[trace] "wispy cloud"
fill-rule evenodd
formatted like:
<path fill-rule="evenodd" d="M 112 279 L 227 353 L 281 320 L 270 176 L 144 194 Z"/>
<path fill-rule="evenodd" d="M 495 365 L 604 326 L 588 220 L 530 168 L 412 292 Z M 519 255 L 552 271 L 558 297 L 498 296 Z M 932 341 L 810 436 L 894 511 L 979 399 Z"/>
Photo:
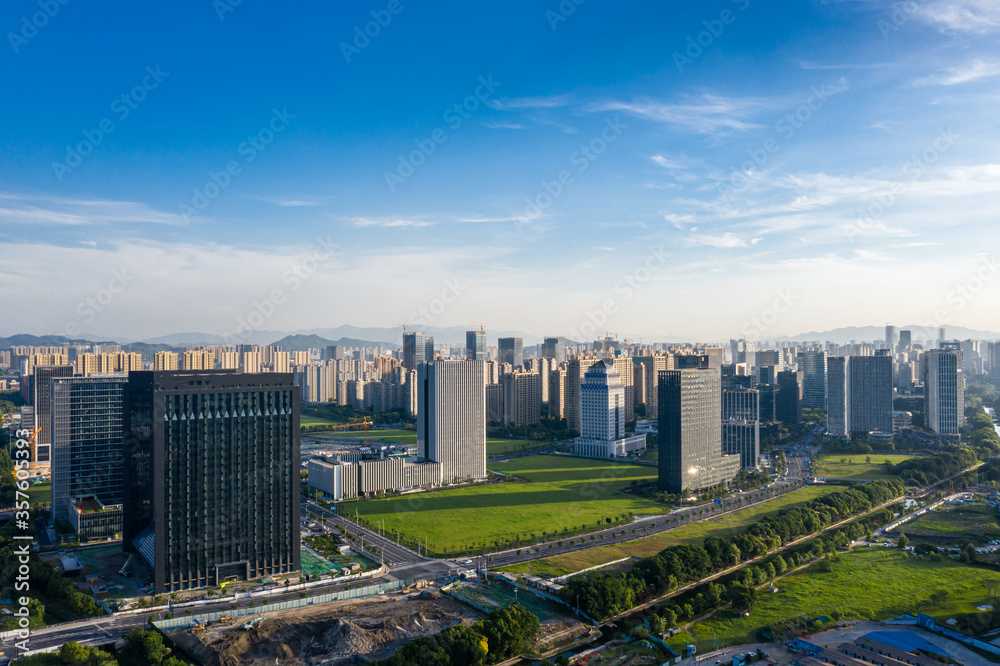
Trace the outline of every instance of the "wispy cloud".
<path fill-rule="evenodd" d="M 651 100 L 623 101 L 615 100 L 591 103 L 584 110 L 591 112 L 620 111 L 652 121 L 665 123 L 675 128 L 710 135 L 721 135 L 758 128 L 762 126 L 746 119 L 771 105 L 758 98 L 732 98 L 706 94 L 696 98 L 692 98 L 682 103 L 665 103 Z"/>
<path fill-rule="evenodd" d="M 695 233 L 693 229 L 691 234 L 687 240 L 688 246 L 703 246 L 732 249 L 733 248 L 745 248 L 761 240 L 757 238 L 748 241 L 730 232 L 726 232 L 720 235 L 704 234 Z"/>
<path fill-rule="evenodd" d="M 961 32 L 981 34 L 997 31 L 1000 27 L 1000 4 L 994 0 L 933 0 L 924 4 L 915 3 L 917 15 L 927 22 L 931 23 L 946 31 Z"/>
<path fill-rule="evenodd" d="M 5 202 L 0 208 L 0 223 L 21 224 L 44 224 L 66 226 L 129 224 L 155 224 L 186 225 L 182 216 L 158 211 L 143 203 L 131 201 L 70 199 L 47 195 L 41 196 L 0 193 L 0 201 Z"/>
<path fill-rule="evenodd" d="M 433 226 L 433 223 L 420 220 L 400 218 L 382 218 L 376 219 L 372 218 L 360 217 L 349 220 L 357 227 L 362 228 L 372 227 L 395 228 L 405 228 L 410 227 L 417 228 Z"/>
<path fill-rule="evenodd" d="M 681 169 L 686 168 L 680 162 L 667 158 L 659 154 L 650 156 L 650 160 L 662 167 L 669 169 Z"/>
<path fill-rule="evenodd" d="M 555 108 L 567 106 L 571 103 L 571 99 L 569 95 L 554 95 L 550 96 L 526 97 L 516 98 L 502 97 L 495 100 L 490 100 L 485 103 L 496 110 L 521 109 L 546 108 Z"/>
<path fill-rule="evenodd" d="M 913 83 L 917 86 L 941 85 L 947 86 L 960 84 L 1000 75 L 1000 61 L 986 61 L 977 59 L 959 67 L 949 68 L 946 72 L 932 75 L 918 79 Z"/>
<path fill-rule="evenodd" d="M 516 123 L 492 121 L 482 122 L 484 127 L 492 129 L 504 129 L 521 130 L 526 129 L 524 125 Z"/>

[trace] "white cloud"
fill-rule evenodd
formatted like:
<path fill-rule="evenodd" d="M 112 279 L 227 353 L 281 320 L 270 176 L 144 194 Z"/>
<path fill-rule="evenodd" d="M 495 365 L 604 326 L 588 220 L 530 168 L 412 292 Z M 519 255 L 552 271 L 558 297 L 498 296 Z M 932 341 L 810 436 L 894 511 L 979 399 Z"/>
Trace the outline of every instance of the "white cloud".
<path fill-rule="evenodd" d="M 687 240 L 688 246 L 706 246 L 720 248 L 743 248 L 748 247 L 747 241 L 737 236 L 730 232 L 726 232 L 720 235 L 702 234 L 695 234 L 692 229 L 692 234 Z"/>
<path fill-rule="evenodd" d="M 517 123 L 490 121 L 482 123 L 484 127 L 492 129 L 506 129 L 521 130 L 525 129 L 525 126 Z"/>
<path fill-rule="evenodd" d="M 761 125 L 749 122 L 747 118 L 770 106 L 766 101 L 755 98 L 733 98 L 707 94 L 675 104 L 646 100 L 628 102 L 615 100 L 593 103 L 586 106 L 585 110 L 591 112 L 619 111 L 657 122 L 661 122 L 676 128 L 716 136 L 759 128 Z"/>
<path fill-rule="evenodd" d="M 433 226 L 433 223 L 425 221 L 419 220 L 399 218 L 381 218 L 377 219 L 364 217 L 350 219 L 356 227 L 363 228 L 371 227 L 400 228 L 412 227 L 419 228 Z"/>
<path fill-rule="evenodd" d="M 1000 75 L 1000 61 L 986 61 L 978 59 L 959 67 L 949 68 L 945 73 L 935 74 L 915 80 L 914 85 L 919 86 L 939 85 L 948 86 L 960 84 Z"/>
<path fill-rule="evenodd" d="M 514 98 L 502 97 L 495 100 L 489 100 L 485 103 L 491 107 L 498 110 L 523 109 L 546 108 L 555 108 L 567 106 L 571 103 L 571 98 L 567 95 L 554 95 L 550 96 L 545 96 Z"/>
<path fill-rule="evenodd" d="M 143 203 L 130 201 L 71 199 L 45 195 L 25 195 L 0 193 L 0 200 L 7 203 L 0 208 L 0 224 L 43 224 L 69 226 L 127 224 L 152 224 L 187 225 L 182 216 L 158 211 Z"/>
<path fill-rule="evenodd" d="M 932 0 L 923 4 L 915 3 L 917 15 L 927 22 L 947 31 L 983 34 L 1000 29 L 1000 4 L 993 0 Z"/>

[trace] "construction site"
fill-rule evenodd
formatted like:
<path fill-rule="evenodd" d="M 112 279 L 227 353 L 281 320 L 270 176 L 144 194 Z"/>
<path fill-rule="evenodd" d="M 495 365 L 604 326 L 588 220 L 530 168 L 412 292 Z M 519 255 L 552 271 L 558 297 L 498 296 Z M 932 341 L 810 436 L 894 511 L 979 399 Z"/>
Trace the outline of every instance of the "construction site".
<path fill-rule="evenodd" d="M 482 618 L 483 614 L 436 592 L 412 590 L 408 593 L 383 595 L 236 618 L 223 617 L 213 623 L 172 630 L 166 633 L 176 645 L 203 664 L 222 666 L 280 664 L 298 665 L 339 663 L 357 656 L 373 659 L 388 657 L 406 641 L 421 636 L 437 633 L 446 627 L 462 623 L 470 624 Z"/>
<path fill-rule="evenodd" d="M 181 649 L 200 663 L 212 666 L 258 665 L 273 664 L 308 665 L 350 663 L 388 658 L 408 640 L 437 633 L 448 626 L 473 623 L 483 618 L 486 613 L 461 600 L 430 589 L 419 590 L 412 586 L 402 593 L 392 593 L 299 608 L 238 617 L 223 616 L 214 622 L 196 624 L 170 630 L 165 633 Z M 592 638 L 593 627 L 549 609 L 542 616 L 542 625 L 535 646 L 538 653 L 551 653 Z M 511 603 L 513 599 L 501 599 L 495 586 L 467 585 L 462 591 L 490 608 Z M 537 605 L 548 605 L 529 594 L 522 600 Z"/>

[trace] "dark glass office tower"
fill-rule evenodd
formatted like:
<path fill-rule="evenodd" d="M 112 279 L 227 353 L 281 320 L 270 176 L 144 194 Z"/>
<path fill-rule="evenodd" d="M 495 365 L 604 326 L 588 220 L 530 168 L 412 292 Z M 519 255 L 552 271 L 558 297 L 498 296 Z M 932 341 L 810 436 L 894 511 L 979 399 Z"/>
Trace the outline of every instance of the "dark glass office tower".
<path fill-rule="evenodd" d="M 141 555 L 153 568 L 156 593 L 216 585 L 228 580 L 247 580 L 299 569 L 299 391 L 294 387 L 291 373 L 244 374 L 227 371 L 130 372 L 126 398 L 124 548 Z"/>
<path fill-rule="evenodd" d="M 658 489 L 670 493 L 680 493 L 684 490 L 699 490 L 730 480 L 739 473 L 741 466 L 740 455 L 722 455 L 721 381 L 719 369 L 702 368 L 660 371 L 658 375 L 659 406 L 658 415 Z"/>
<path fill-rule="evenodd" d="M 787 426 L 802 423 L 802 401 L 803 371 L 783 371 L 778 373 L 777 382 L 779 390 L 775 398 L 775 418 Z"/>
<path fill-rule="evenodd" d="M 499 338 L 498 343 L 498 360 L 502 363 L 508 363 L 516 369 L 523 364 L 523 338 L 510 337 L 508 338 Z"/>

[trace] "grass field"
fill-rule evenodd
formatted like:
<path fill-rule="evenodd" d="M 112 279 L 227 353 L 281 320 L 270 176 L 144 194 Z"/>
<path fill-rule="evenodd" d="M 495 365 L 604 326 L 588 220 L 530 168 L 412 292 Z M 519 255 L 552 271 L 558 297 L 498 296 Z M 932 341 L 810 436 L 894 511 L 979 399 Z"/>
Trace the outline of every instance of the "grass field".
<path fill-rule="evenodd" d="M 327 425 L 332 425 L 339 424 L 340 422 L 307 414 L 300 414 L 300 426 Z"/>
<path fill-rule="evenodd" d="M 562 575 L 627 557 L 648 557 L 670 546 L 684 544 L 700 545 L 709 535 L 724 538 L 733 536 L 764 516 L 785 508 L 798 505 L 842 488 L 838 486 L 812 485 L 795 490 L 771 501 L 715 518 L 698 522 L 652 536 L 625 543 L 598 547 L 563 554 L 502 568 L 501 570 L 550 577 Z"/>
<path fill-rule="evenodd" d="M 976 606 L 986 603 L 995 604 L 984 586 L 988 579 L 1000 580 L 1000 573 L 959 563 L 946 557 L 937 562 L 892 550 L 861 548 L 837 558 L 830 573 L 819 573 L 807 568 L 777 582 L 778 593 L 759 592 L 758 602 L 749 618 L 735 617 L 726 611 L 693 627 L 691 631 L 701 651 L 710 647 L 713 636 L 729 645 L 755 642 L 755 629 L 800 617 L 813 618 L 839 611 L 843 619 L 887 619 L 918 608 L 942 621 L 956 614 L 977 612 Z M 947 594 L 946 606 L 935 608 L 922 605 L 933 593 L 942 591 Z"/>
<path fill-rule="evenodd" d="M 968 539 L 980 546 L 990 541 L 1000 539 L 1000 524 L 996 510 L 984 504 L 963 504 L 961 505 L 944 505 L 933 511 L 927 513 L 904 525 L 901 529 L 911 541 L 945 539 L 956 543 L 962 539 Z"/>
<path fill-rule="evenodd" d="M 513 453 L 543 446 L 547 446 L 549 442 L 534 440 L 530 441 L 523 439 L 512 439 L 494 438 L 496 439 L 486 439 L 487 455 L 496 455 Z"/>
<path fill-rule="evenodd" d="M 813 474 L 822 477 L 842 478 L 875 479 L 889 478 L 884 469 L 884 461 L 888 461 L 895 464 L 914 457 L 906 455 L 854 454 L 829 453 L 816 455 L 813 465 Z M 871 462 L 865 462 L 870 458 Z"/>
<path fill-rule="evenodd" d="M 367 433 L 367 439 L 406 444 L 415 446 L 417 434 L 415 430 L 379 430 L 369 429 Z M 353 431 L 336 431 L 328 432 L 310 433 L 306 436 L 317 439 L 362 439 L 366 437 L 365 431 L 351 430 Z"/>
<path fill-rule="evenodd" d="M 493 548 L 508 541 L 513 546 L 534 534 L 541 539 L 543 533 L 560 535 L 592 530 L 606 518 L 614 519 L 629 512 L 640 514 L 665 512 L 662 504 L 618 492 L 632 481 L 648 482 L 655 478 L 655 468 L 585 459 L 554 456 L 531 456 L 490 466 L 507 473 L 523 477 L 528 481 L 449 489 L 400 497 L 363 501 L 350 506 L 372 524 L 384 519 L 386 531 L 399 530 L 405 537 L 422 540 L 428 537 L 431 553 L 453 553 L 470 549 Z"/>
<path fill-rule="evenodd" d="M 30 486 L 27 492 L 30 505 L 43 504 L 51 503 L 51 482 L 45 482 L 36 485 Z"/>

